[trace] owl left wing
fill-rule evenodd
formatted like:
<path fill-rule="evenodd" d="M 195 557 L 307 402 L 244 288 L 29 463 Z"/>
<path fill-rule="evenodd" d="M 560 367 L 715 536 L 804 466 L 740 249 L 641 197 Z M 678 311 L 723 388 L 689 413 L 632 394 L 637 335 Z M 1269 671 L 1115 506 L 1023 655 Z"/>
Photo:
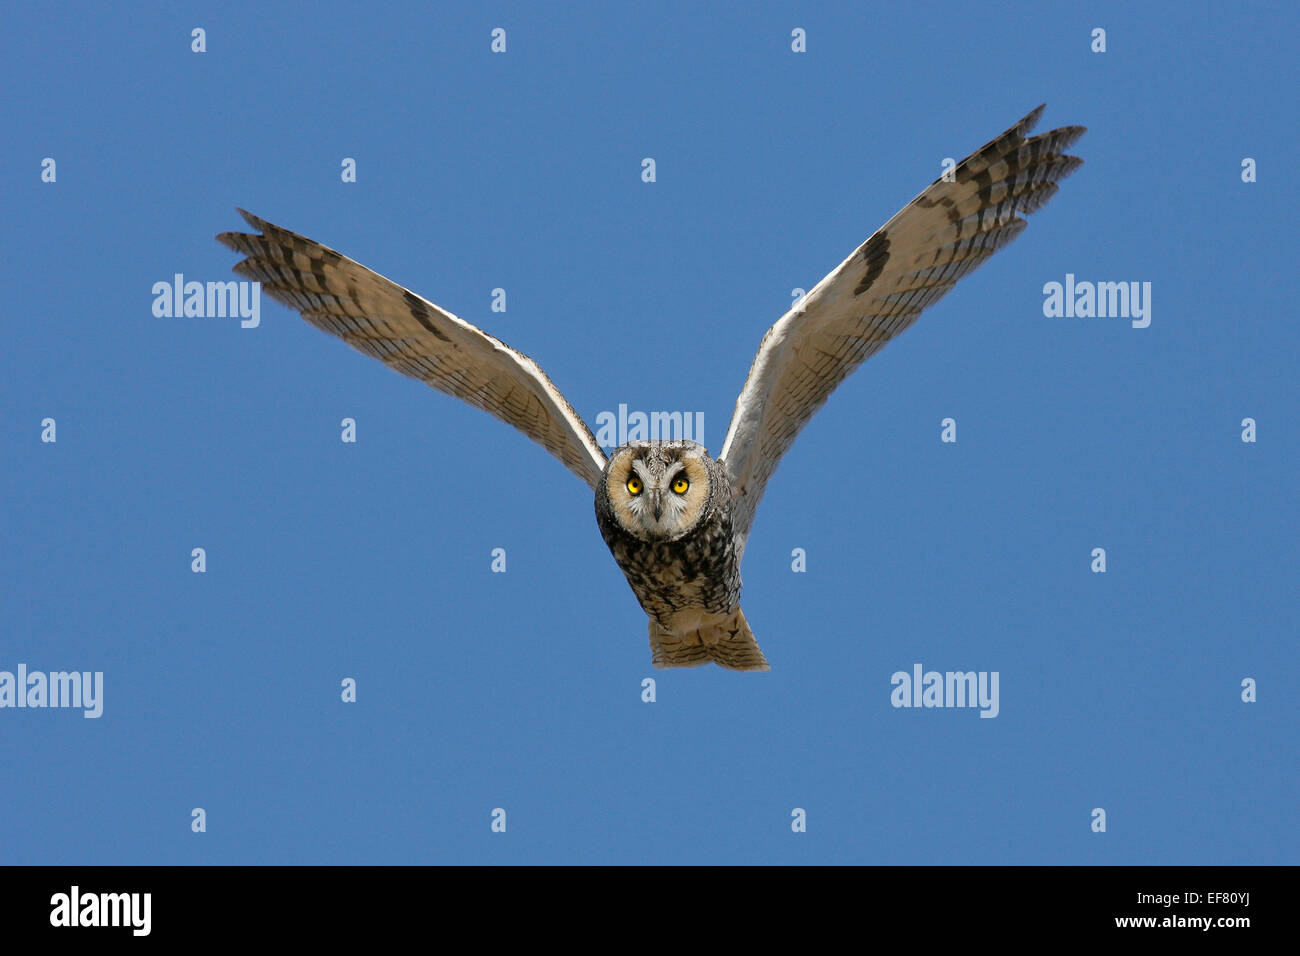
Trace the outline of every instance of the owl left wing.
<path fill-rule="evenodd" d="M 765 334 L 740 396 L 719 458 L 726 468 L 735 497 L 732 516 L 737 548 L 742 551 L 767 482 L 798 433 L 844 379 L 970 272 L 1023 230 L 1027 222 L 1017 214 L 1037 211 L 1058 191 L 1057 183 L 1083 162 L 1062 152 L 1085 132 L 1084 127 L 1070 125 L 1026 139 L 1043 110 L 1041 105 L 1009 130 L 963 160 L 953 171 L 952 181 L 936 180 L 828 275 Z"/>
<path fill-rule="evenodd" d="M 595 488 L 607 460 L 591 431 L 541 368 L 532 360 L 469 323 L 341 254 L 312 240 L 239 210 L 242 216 L 263 234 L 222 233 L 216 239 L 248 257 L 235 265 L 234 272 L 260 282 L 267 294 L 301 313 L 305 320 L 394 369 L 494 415 L 537 441 L 591 487 Z"/>

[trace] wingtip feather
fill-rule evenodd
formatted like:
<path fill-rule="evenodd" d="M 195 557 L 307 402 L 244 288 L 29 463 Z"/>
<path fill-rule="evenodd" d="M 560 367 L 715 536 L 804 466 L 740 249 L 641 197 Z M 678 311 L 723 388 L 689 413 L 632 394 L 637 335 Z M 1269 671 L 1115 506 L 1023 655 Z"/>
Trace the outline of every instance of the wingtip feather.
<path fill-rule="evenodd" d="M 1023 135 L 1031 130 L 1036 126 L 1046 107 L 1046 103 L 1042 103 L 1024 116 L 1018 125 L 1021 135 Z"/>
<path fill-rule="evenodd" d="M 242 208 L 236 207 L 237 211 L 249 224 L 255 228 L 265 232 L 268 224 L 266 221 Z"/>

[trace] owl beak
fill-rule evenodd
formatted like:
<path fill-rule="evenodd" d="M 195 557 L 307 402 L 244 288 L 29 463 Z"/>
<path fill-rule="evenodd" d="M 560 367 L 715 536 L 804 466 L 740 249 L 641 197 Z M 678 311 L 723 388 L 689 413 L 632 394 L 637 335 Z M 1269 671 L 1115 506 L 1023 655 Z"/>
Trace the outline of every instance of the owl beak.
<path fill-rule="evenodd" d="M 662 518 L 663 510 L 662 492 L 654 492 L 652 495 L 652 512 L 657 523 Z"/>

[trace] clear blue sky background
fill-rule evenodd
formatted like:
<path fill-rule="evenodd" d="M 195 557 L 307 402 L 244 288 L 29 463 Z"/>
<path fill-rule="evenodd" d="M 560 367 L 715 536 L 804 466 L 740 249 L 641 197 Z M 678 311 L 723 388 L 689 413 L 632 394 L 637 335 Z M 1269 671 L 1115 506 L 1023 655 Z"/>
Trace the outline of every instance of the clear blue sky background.
<path fill-rule="evenodd" d="M 1028 3 L 981 11 L 968 5 L 428 4 L 17 6 L 3 14 L 0 191 L 6 217 L 0 395 L 2 509 L 0 668 L 103 670 L 106 712 L 0 710 L 0 862 L 13 863 L 683 862 L 688 863 L 1297 863 L 1297 611 L 1296 12 L 1276 6 Z M 1047 101 L 1042 128 L 1083 123 L 1082 167 L 1021 236 L 852 377 L 804 432 L 769 487 L 745 558 L 743 607 L 773 667 L 769 674 L 650 669 L 645 617 L 597 533 L 589 490 L 522 435 L 349 349 L 266 298 L 257 330 L 228 319 L 155 319 L 150 286 L 173 276 L 222 281 L 238 259 L 212 236 L 242 226 L 235 205 L 322 241 L 487 329 L 538 360 L 588 421 L 614 408 L 700 411 L 715 455 L 762 332 L 941 170 Z M 928 669 L 999 671 L 1001 712 L 893 709 L 889 675 L 920 662 Z M 1065 277 L 1153 283 L 1152 322 L 1044 318 L 1042 286 Z M 958 420 L 958 444 L 940 443 L 940 420 Z M 341 418 L 358 421 L 357 444 L 340 442 Z M 57 419 L 57 444 L 40 443 L 42 418 Z M 340 702 L 342 678 L 358 680 L 358 703 Z M 790 52 L 792 28 L 807 29 L 808 53 Z M 1258 420 L 1258 443 L 1240 441 L 1242 418 Z M 1108 572 L 1090 573 L 1092 548 L 1106 548 Z M 507 29 L 508 53 L 488 51 L 496 26 Z M 358 182 L 340 182 L 342 158 L 357 159 Z M 1258 680 L 1258 703 L 1239 700 L 1244 677 Z M 207 29 L 207 53 L 189 51 L 194 26 Z M 57 183 L 40 182 L 42 158 L 57 159 Z M 190 572 L 193 547 L 207 549 L 207 573 Z M 489 832 L 494 807 L 508 811 L 505 835 Z M 1258 183 L 1241 182 L 1242 158 L 1258 161 Z M 207 810 L 207 833 L 190 832 L 192 808 Z M 1090 831 L 1092 808 L 1107 810 L 1107 833 Z M 495 287 L 507 289 L 508 312 L 489 311 Z M 790 832 L 793 808 L 807 810 L 807 833 Z M 507 549 L 507 573 L 489 571 L 495 547 Z M 645 156 L 657 159 L 658 182 L 640 181 Z M 640 700 L 644 677 L 657 678 L 657 703 Z M 807 573 L 791 572 L 793 548 L 807 549 Z M 1088 49 L 1099 25 L 1109 52 Z"/>

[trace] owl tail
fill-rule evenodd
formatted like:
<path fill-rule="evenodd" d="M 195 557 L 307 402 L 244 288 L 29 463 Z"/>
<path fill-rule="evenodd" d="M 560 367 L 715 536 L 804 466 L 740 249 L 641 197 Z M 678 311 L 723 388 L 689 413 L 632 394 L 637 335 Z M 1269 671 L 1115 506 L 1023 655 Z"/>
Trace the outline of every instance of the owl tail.
<path fill-rule="evenodd" d="M 700 626 L 680 634 L 675 634 L 651 619 L 649 629 L 653 666 L 657 668 L 692 667 L 714 662 L 725 668 L 742 671 L 768 671 L 770 667 L 755 639 L 741 609 L 737 607 L 733 615 Z"/>

